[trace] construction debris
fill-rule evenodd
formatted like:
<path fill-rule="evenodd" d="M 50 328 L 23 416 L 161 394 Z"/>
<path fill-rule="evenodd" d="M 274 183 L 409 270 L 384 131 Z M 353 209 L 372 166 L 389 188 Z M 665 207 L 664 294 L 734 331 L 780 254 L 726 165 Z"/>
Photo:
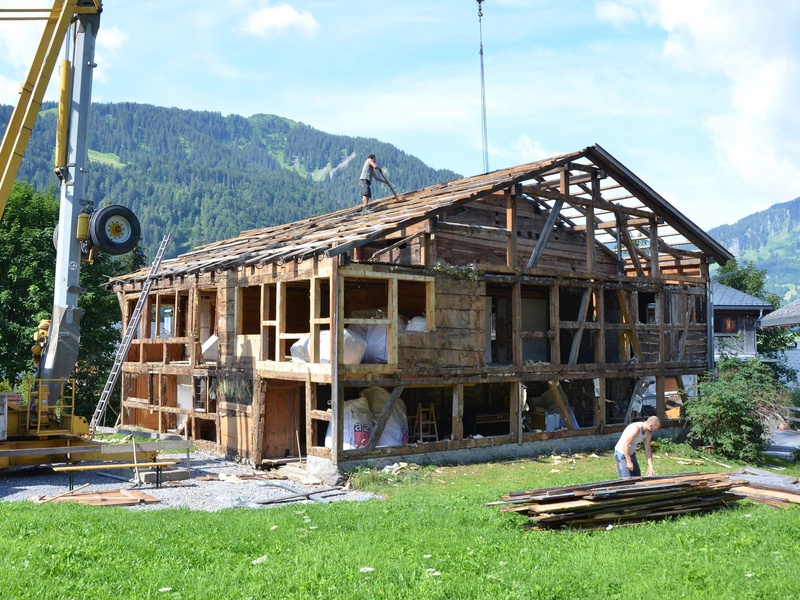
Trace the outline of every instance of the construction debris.
<path fill-rule="evenodd" d="M 52 497 L 44 496 L 39 498 L 38 502 L 42 503 L 47 502 L 75 502 L 86 505 L 97 506 L 121 506 L 160 502 L 159 499 L 138 490 L 121 489 L 108 491 L 76 493 L 67 493 Z"/>
<path fill-rule="evenodd" d="M 800 487 L 796 478 L 783 478 L 779 481 L 774 474 L 743 469 L 732 473 L 690 474 L 649 477 L 641 477 L 568 486 L 511 492 L 503 496 L 501 501 L 490 503 L 486 506 L 502 506 L 502 511 L 527 514 L 529 518 L 528 528 L 540 530 L 569 528 L 588 529 L 610 529 L 683 514 L 699 514 L 732 507 L 739 500 L 746 498 L 775 507 L 783 507 L 800 503 Z"/>
<path fill-rule="evenodd" d="M 534 529 L 557 529 L 564 528 L 597 529 L 636 524 L 649 520 L 690 513 L 696 514 L 727 508 L 743 497 L 730 491 L 734 484 L 726 474 L 692 474 L 657 477 L 642 477 L 578 485 L 514 492 L 504 495 L 502 501 L 488 504 L 503 506 L 503 512 L 516 512 L 528 514 L 530 522 L 527 527 Z"/>

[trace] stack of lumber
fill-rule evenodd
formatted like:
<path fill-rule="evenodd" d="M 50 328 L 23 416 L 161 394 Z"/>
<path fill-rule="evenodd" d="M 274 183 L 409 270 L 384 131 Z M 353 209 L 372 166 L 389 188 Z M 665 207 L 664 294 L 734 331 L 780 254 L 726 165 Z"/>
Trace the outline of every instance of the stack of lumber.
<path fill-rule="evenodd" d="M 784 508 L 794 505 L 800 505 L 800 479 L 792 476 L 785 476 L 768 471 L 751 467 L 738 469 L 730 475 L 742 481 L 732 488 L 733 492 L 745 495 L 753 501 L 779 508 Z"/>
<path fill-rule="evenodd" d="M 744 496 L 731 491 L 732 486 L 744 482 L 732 481 L 727 474 L 694 474 L 653 477 L 642 477 L 569 486 L 512 492 L 503 496 L 501 501 L 488 504 L 502 507 L 502 511 L 528 514 L 529 520 L 527 527 L 534 529 L 555 529 L 566 528 L 597 529 L 636 524 L 651 520 L 689 513 L 698 514 L 729 507 Z"/>

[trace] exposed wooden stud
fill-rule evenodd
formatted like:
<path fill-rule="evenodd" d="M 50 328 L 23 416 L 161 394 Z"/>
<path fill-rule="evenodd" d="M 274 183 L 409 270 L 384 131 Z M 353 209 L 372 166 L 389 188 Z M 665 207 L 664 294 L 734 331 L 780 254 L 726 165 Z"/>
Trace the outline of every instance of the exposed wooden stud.
<path fill-rule="evenodd" d="M 589 304 L 589 300 L 593 290 L 589 288 L 586 288 L 583 293 L 578 315 L 579 318 L 577 330 L 574 331 L 571 349 L 568 364 L 571 366 L 576 364 L 582 338 L 583 332 L 585 327 Z"/>
<path fill-rule="evenodd" d="M 451 439 L 458 442 L 464 438 L 463 423 L 463 416 L 464 404 L 463 400 L 464 392 L 464 384 L 457 384 L 452 386 L 452 429 Z"/>
<path fill-rule="evenodd" d="M 506 229 L 510 232 L 507 239 L 506 260 L 507 266 L 516 267 L 518 258 L 517 255 L 517 201 L 515 195 L 509 195 L 507 199 L 506 212 Z"/>

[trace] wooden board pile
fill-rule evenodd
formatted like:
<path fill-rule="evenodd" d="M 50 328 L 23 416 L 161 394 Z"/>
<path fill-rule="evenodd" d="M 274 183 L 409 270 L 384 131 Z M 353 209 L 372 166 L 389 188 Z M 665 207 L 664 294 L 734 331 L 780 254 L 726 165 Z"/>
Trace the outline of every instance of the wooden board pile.
<path fill-rule="evenodd" d="M 501 501 L 487 504 L 494 506 L 502 506 L 502 511 L 523 513 L 529 515 L 529 523 L 525 526 L 534 529 L 555 529 L 566 528 L 597 529 L 636 524 L 652 520 L 689 513 L 698 514 L 729 507 L 745 496 L 730 491 L 733 486 L 745 482 L 733 481 L 725 474 L 693 474 L 652 477 L 643 477 L 551 488 L 511 492 L 503 496 Z"/>

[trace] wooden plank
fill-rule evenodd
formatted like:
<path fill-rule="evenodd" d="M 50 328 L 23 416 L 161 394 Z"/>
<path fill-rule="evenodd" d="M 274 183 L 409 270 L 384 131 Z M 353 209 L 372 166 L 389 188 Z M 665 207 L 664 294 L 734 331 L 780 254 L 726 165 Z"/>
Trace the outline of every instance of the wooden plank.
<path fill-rule="evenodd" d="M 527 264 L 528 269 L 537 267 L 546 246 L 553 232 L 556 220 L 563 206 L 563 200 L 557 200 L 554 205 L 546 222 L 541 232 L 535 247 Z"/>
<path fill-rule="evenodd" d="M 106 463 L 106 464 L 58 466 L 51 468 L 56 472 L 70 472 L 113 469 L 130 468 L 128 469 L 141 468 L 166 467 L 173 466 L 178 463 L 175 461 L 161 461 L 157 462 L 120 463 Z"/>
<path fill-rule="evenodd" d="M 390 416 L 404 388 L 402 384 L 395 387 L 392 391 L 387 401 L 365 448 L 365 451 L 372 451 L 376 446 L 378 441 L 384 430 Z"/>
<path fill-rule="evenodd" d="M 0 458 L 10 456 L 42 456 L 99 452 L 103 454 L 122 454 L 131 452 L 130 445 L 112 444 L 95 444 L 91 445 L 51 447 L 0 449 Z M 173 441 L 136 443 L 137 451 L 149 452 L 165 450 L 188 449 L 194 445 L 192 440 L 177 440 Z"/>
<path fill-rule="evenodd" d="M 575 428 L 572 423 L 572 419 L 568 407 L 568 399 L 559 382 L 557 381 L 548 381 L 548 385 L 557 408 L 567 429 L 574 430 Z"/>

